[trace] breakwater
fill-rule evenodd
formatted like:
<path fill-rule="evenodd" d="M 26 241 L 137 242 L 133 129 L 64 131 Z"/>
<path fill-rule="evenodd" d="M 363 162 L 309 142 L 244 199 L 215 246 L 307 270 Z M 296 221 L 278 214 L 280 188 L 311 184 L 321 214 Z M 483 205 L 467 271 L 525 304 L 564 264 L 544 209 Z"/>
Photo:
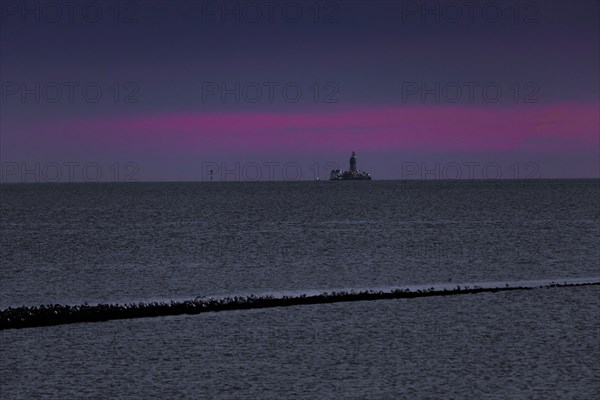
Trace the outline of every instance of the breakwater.
<path fill-rule="evenodd" d="M 395 299 L 407 299 L 438 296 L 447 296 L 529 290 L 548 288 L 600 285 L 599 281 L 572 283 L 550 283 L 538 286 L 511 286 L 481 287 L 457 286 L 453 288 L 432 288 L 415 290 L 407 289 L 347 291 L 336 291 L 310 295 L 303 294 L 278 296 L 270 295 L 254 296 L 256 295 L 215 298 L 198 297 L 190 300 L 163 302 L 143 302 L 123 304 L 69 305 L 52 304 L 29 307 L 10 307 L 0 311 L 0 330 L 47 326 L 76 323 L 97 322 L 112 320 L 166 316 L 235 310 L 255 309 L 344 302 Z"/>

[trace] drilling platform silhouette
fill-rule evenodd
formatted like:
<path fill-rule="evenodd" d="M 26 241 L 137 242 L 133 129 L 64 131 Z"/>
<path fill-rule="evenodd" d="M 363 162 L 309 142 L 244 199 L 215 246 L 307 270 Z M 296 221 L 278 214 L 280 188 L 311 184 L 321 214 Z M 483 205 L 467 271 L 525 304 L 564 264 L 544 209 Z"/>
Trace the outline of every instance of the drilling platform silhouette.
<path fill-rule="evenodd" d="M 332 170 L 330 176 L 330 180 L 371 180 L 371 176 L 368 172 L 357 170 L 357 157 L 355 152 L 353 150 L 350 160 L 350 170 L 346 171 L 338 169 Z"/>

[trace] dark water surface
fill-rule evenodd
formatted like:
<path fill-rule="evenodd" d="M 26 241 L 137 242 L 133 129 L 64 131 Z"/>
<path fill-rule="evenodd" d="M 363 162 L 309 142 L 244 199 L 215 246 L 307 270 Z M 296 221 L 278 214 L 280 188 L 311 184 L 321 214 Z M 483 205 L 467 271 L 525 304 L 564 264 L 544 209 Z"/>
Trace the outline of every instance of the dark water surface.
<path fill-rule="evenodd" d="M 523 280 L 600 277 L 600 188 L 598 180 L 558 180 L 554 181 L 425 182 L 372 181 L 362 182 L 171 183 L 0 185 L 0 308 L 22 305 L 162 300 L 245 293 L 320 291 L 338 288 L 386 287 L 455 282 L 509 282 Z M 324 305 L 74 325 L 1 332 L 2 397 L 98 397 L 283 398 L 593 398 L 600 393 L 598 287 L 579 287 L 435 298 Z"/>
<path fill-rule="evenodd" d="M 403 285 L 413 283 L 491 281 L 598 276 L 600 232 L 599 185 L 597 180 L 582 181 L 494 182 L 319 182 L 91 184 L 3 185 L 0 190 L 2 279 L 0 283 L 0 307 L 49 303 L 73 303 L 176 298 L 210 294 Z"/>

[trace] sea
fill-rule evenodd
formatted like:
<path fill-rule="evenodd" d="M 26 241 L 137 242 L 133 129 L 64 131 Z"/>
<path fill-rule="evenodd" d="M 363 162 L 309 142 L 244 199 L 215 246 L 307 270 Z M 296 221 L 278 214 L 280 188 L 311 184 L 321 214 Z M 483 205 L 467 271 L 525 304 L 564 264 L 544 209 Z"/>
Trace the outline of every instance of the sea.
<path fill-rule="evenodd" d="M 0 184 L 0 308 L 61 304 L 134 303 L 255 294 L 293 294 L 403 287 L 451 286 L 477 283 L 502 286 L 526 282 L 600 281 L 600 180 L 580 180 L 213 182 Z M 64 325 L 0 331 L 0 399 L 42 398 L 339 399 L 600 399 L 600 285 L 590 286 L 539 288 L 534 290 L 310 305 Z"/>

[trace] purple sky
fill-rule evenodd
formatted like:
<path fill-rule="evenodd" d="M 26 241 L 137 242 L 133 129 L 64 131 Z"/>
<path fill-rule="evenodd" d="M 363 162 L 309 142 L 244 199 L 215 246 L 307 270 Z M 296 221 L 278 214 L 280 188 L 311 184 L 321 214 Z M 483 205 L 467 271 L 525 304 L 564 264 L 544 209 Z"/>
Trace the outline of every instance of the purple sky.
<path fill-rule="evenodd" d="M 359 168 L 369 171 L 376 179 L 505 178 L 541 177 L 545 178 L 598 177 L 600 173 L 599 63 L 599 3 L 594 1 L 494 2 L 397 1 L 279 2 L 259 2 L 153 1 L 123 2 L 116 11 L 113 2 L 29 2 L 3 1 L 0 11 L 0 110 L 2 181 L 48 181 L 69 179 L 68 168 L 74 168 L 73 180 L 167 180 L 206 180 L 207 166 L 212 166 L 218 180 L 325 178 L 333 164 L 345 169 L 351 150 L 359 154 Z M 83 169 L 90 165 L 103 176 L 91 178 Z"/>

